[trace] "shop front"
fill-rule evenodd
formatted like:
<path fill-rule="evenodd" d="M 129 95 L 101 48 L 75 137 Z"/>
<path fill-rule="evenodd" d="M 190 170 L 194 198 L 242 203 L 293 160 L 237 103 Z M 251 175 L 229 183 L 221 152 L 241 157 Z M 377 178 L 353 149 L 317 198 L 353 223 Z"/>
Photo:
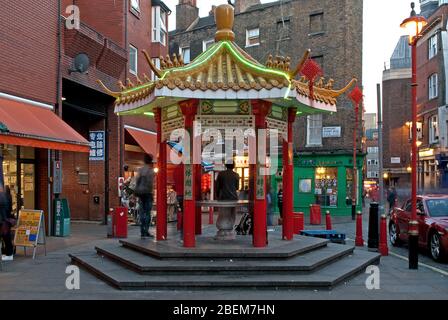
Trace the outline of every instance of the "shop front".
<path fill-rule="evenodd" d="M 353 166 L 353 160 L 352 155 L 300 155 L 294 159 L 294 212 L 303 212 L 308 215 L 311 204 L 319 204 L 324 212 L 328 210 L 333 216 L 351 216 L 351 200 L 354 183 Z M 363 156 L 359 156 L 357 160 L 358 170 L 358 191 L 357 210 L 362 210 L 362 188 L 363 186 L 362 173 Z M 273 190 L 278 191 L 282 184 L 282 175 L 277 173 Z M 275 210 L 279 212 L 276 201 L 275 204 Z"/>
<path fill-rule="evenodd" d="M 52 172 L 52 163 L 57 153 L 50 151 L 52 150 L 87 153 L 89 149 L 89 143 L 53 112 L 52 106 L 10 95 L 0 93 L 0 182 L 10 189 L 13 202 L 13 212 L 16 216 L 21 209 L 43 210 L 46 217 L 47 226 L 51 226 Z"/>

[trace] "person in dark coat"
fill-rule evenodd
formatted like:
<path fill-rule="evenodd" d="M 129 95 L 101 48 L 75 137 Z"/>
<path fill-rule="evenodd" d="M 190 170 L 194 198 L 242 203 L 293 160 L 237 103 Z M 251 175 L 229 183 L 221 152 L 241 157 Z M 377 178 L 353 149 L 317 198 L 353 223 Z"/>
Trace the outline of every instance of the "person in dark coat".
<path fill-rule="evenodd" d="M 277 194 L 277 202 L 279 210 L 280 215 L 280 219 L 283 219 L 283 190 L 284 189 L 280 188 Z"/>
<path fill-rule="evenodd" d="M 2 239 L 4 243 L 4 252 L 2 249 L 2 261 L 13 261 L 13 248 L 11 232 L 11 225 L 9 221 L 12 217 L 12 199 L 9 188 L 7 189 L 0 185 L 0 239 Z"/>
<path fill-rule="evenodd" d="M 238 201 L 238 193 L 240 177 L 237 173 L 233 171 L 235 167 L 234 164 L 226 164 L 227 170 L 219 173 L 216 182 L 216 189 L 217 199 L 220 201 Z"/>
<path fill-rule="evenodd" d="M 155 237 L 149 233 L 149 228 L 151 220 L 151 211 L 153 206 L 154 198 L 154 181 L 155 177 L 153 160 L 153 156 L 146 154 L 144 160 L 145 165 L 141 168 L 138 173 L 135 193 L 140 199 L 142 206 L 140 213 L 140 219 L 141 223 L 140 228 L 142 238 L 151 237 Z"/>

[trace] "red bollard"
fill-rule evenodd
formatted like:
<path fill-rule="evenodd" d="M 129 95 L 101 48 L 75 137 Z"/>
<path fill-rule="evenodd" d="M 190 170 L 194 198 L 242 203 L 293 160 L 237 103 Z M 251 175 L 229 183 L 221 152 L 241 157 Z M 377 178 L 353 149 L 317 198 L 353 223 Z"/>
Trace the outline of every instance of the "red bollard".
<path fill-rule="evenodd" d="M 294 213 L 294 233 L 296 234 L 300 234 L 300 232 L 304 230 L 304 213 L 300 212 L 301 213 Z"/>
<path fill-rule="evenodd" d="M 214 207 L 210 207 L 209 210 L 209 225 L 215 224 L 214 223 Z"/>
<path fill-rule="evenodd" d="M 389 255 L 389 251 L 387 241 L 387 220 L 386 215 L 383 214 L 381 217 L 380 226 L 380 236 L 379 251 L 382 256 L 387 256 Z"/>
<path fill-rule="evenodd" d="M 359 247 L 363 247 L 364 245 L 363 235 L 362 222 L 362 212 L 358 211 L 357 213 L 356 232 L 356 236 L 355 245 Z"/>
<path fill-rule="evenodd" d="M 327 211 L 326 214 L 326 230 L 332 230 L 332 224 L 330 211 Z"/>
<path fill-rule="evenodd" d="M 321 225 L 322 223 L 322 218 L 321 209 L 320 205 L 310 205 L 310 224 L 313 225 Z"/>

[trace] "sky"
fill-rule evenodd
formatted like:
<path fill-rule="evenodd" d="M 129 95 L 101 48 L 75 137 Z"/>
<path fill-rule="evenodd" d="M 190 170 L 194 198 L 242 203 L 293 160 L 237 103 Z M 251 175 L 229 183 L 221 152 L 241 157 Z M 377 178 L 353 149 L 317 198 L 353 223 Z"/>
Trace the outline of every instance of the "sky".
<path fill-rule="evenodd" d="M 389 61 L 397 43 L 399 38 L 404 33 L 400 28 L 401 22 L 410 15 L 410 6 L 411 0 L 363 0 L 364 4 L 364 20 L 363 61 L 363 81 L 366 112 L 372 113 L 376 113 L 377 107 L 377 83 L 381 83 L 385 62 L 389 67 Z M 207 16 L 212 5 L 218 5 L 223 3 L 227 3 L 227 0 L 198 0 L 198 5 L 200 9 L 200 16 Z M 169 19 L 170 30 L 175 29 L 175 8 L 179 1 L 177 0 L 163 0 L 173 12 Z M 276 0 L 261 0 L 262 3 L 272 2 Z M 414 1 L 417 3 L 417 12 L 419 12 L 418 1 Z"/>

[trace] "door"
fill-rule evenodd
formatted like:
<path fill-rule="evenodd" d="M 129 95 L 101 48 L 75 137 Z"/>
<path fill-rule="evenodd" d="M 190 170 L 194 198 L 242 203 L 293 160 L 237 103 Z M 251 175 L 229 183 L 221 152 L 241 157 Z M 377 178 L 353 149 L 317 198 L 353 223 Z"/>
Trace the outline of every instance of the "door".
<path fill-rule="evenodd" d="M 418 200 L 417 203 L 417 209 L 420 210 L 421 214 L 417 216 L 417 218 L 419 225 L 419 245 L 422 247 L 426 247 L 428 228 L 429 230 L 429 226 L 427 223 L 428 216 L 428 212 L 426 210 L 424 205 L 423 200 Z"/>
<path fill-rule="evenodd" d="M 408 238 L 408 234 L 410 218 L 411 214 L 412 204 L 411 200 L 408 200 L 403 208 L 403 210 L 397 210 L 398 214 L 397 215 L 398 225 L 400 232 L 400 239 L 403 240 L 407 240 Z"/>
<path fill-rule="evenodd" d="M 32 210 L 36 209 L 36 194 L 35 171 L 35 163 L 21 163 L 20 168 L 21 169 L 20 174 L 20 199 L 19 197 L 20 204 L 20 208 L 28 209 Z"/>

